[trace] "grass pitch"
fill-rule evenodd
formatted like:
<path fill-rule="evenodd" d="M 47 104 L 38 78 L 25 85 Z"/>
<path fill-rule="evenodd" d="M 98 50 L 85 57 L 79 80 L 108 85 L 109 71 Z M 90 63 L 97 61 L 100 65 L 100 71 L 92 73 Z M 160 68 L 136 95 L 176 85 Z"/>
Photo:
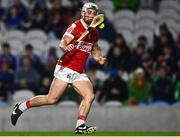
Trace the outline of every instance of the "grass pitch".
<path fill-rule="evenodd" d="M 92 134 L 84 135 L 78 135 L 72 132 L 0 132 L 0 136 L 180 136 L 180 132 L 97 132 Z"/>

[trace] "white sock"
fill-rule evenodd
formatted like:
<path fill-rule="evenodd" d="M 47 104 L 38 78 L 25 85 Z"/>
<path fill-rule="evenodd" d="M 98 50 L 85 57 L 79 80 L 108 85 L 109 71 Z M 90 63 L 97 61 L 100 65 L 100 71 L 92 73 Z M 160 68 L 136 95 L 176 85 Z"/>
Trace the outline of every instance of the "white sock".
<path fill-rule="evenodd" d="M 76 128 L 81 125 L 85 123 L 85 121 L 81 119 L 78 119 L 76 124 Z"/>
<path fill-rule="evenodd" d="M 24 102 L 19 105 L 19 109 L 23 112 L 27 110 L 28 109 L 26 103 L 27 102 Z"/>

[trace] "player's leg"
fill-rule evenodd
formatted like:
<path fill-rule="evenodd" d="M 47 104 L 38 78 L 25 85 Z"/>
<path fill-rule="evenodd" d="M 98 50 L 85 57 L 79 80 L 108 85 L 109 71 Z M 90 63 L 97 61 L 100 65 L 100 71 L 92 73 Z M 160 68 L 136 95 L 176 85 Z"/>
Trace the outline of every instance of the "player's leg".
<path fill-rule="evenodd" d="M 73 81 L 73 86 L 76 90 L 82 97 L 82 99 L 79 109 L 79 115 L 83 115 L 84 117 L 88 117 L 87 116 L 89 112 L 90 108 L 95 96 L 93 92 L 93 87 L 90 81 L 75 81 L 74 83 Z"/>
<path fill-rule="evenodd" d="M 29 100 L 28 100 L 25 102 L 18 104 L 15 105 L 13 112 L 11 116 L 11 121 L 13 125 L 16 125 L 17 120 L 22 113 L 26 110 L 32 107 L 36 107 L 45 105 L 49 105 L 53 104 L 57 102 L 64 92 L 68 84 L 68 83 L 56 78 L 55 77 L 53 81 L 52 81 L 50 89 L 48 95 L 42 95 L 36 96 Z"/>
<path fill-rule="evenodd" d="M 57 102 L 64 92 L 68 84 L 65 82 L 59 79 L 56 78 L 55 77 L 53 81 L 52 81 L 50 89 L 48 95 L 43 95 L 37 96 L 29 100 L 29 106 L 32 107 L 36 107 L 44 105 L 49 105 L 53 104 Z"/>
<path fill-rule="evenodd" d="M 91 105 L 93 101 L 95 96 L 93 92 L 93 87 L 90 81 L 88 80 L 84 80 L 80 81 L 77 81 L 73 82 L 73 86 L 76 90 L 82 97 L 82 99 L 79 109 L 78 118 L 76 126 L 76 128 L 75 132 L 78 133 L 94 133 L 92 132 L 96 131 L 96 127 L 95 126 L 89 127 L 85 125 L 85 121 L 87 117 L 91 107 Z"/>

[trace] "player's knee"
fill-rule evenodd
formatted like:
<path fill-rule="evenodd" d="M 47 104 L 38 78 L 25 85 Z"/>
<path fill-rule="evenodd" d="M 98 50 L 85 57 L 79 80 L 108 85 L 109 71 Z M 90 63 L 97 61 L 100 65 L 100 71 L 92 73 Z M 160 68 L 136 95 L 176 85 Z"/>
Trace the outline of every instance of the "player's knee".
<path fill-rule="evenodd" d="M 93 94 L 91 98 L 92 100 L 93 102 L 95 98 L 95 94 Z"/>
<path fill-rule="evenodd" d="M 90 93 L 92 94 L 88 94 L 84 97 L 86 101 L 91 102 L 95 99 L 95 97 L 94 93 Z"/>
<path fill-rule="evenodd" d="M 51 105 L 55 104 L 58 100 L 58 98 L 50 98 L 49 96 L 48 100 L 48 104 Z"/>

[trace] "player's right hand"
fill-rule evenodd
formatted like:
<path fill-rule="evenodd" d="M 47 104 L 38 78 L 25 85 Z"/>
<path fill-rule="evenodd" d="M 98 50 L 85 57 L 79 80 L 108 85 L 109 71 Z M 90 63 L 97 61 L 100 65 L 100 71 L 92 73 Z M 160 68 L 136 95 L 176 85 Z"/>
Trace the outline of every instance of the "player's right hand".
<path fill-rule="evenodd" d="M 74 48 L 74 44 L 70 44 L 65 47 L 65 51 L 69 51 L 68 52 L 72 50 Z"/>

